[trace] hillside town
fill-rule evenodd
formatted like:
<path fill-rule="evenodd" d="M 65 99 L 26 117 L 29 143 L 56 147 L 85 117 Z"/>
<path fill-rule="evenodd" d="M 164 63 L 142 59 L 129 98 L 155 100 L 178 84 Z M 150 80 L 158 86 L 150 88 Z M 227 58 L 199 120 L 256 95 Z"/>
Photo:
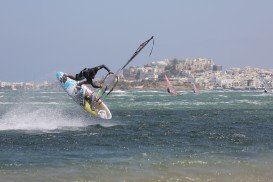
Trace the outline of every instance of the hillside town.
<path fill-rule="evenodd" d="M 194 59 L 177 59 L 157 61 L 141 66 L 131 66 L 123 70 L 123 74 L 119 75 L 119 84 L 117 85 L 118 89 L 151 89 L 164 88 L 165 84 L 164 75 L 167 75 L 171 81 L 174 87 L 183 90 L 191 89 L 192 82 L 200 89 L 231 89 L 250 90 L 263 89 L 267 85 L 271 88 L 273 84 L 273 69 L 267 69 L 247 67 L 241 68 L 232 68 L 224 71 L 221 65 L 216 65 L 212 59 L 204 58 L 196 58 Z M 0 81 L 0 89 L 10 89 L 14 90 L 21 89 L 53 89 L 56 87 L 56 83 L 50 83 L 46 81 L 40 84 L 19 82 L 15 83 Z"/>
<path fill-rule="evenodd" d="M 190 83 L 195 83 L 199 89 L 235 89 L 246 90 L 263 89 L 266 83 L 270 87 L 272 87 L 273 73 L 273 69 L 264 69 L 247 67 L 243 68 L 231 68 L 223 72 L 222 65 L 218 65 L 214 63 L 212 59 L 202 58 L 197 58 L 195 59 L 184 59 L 180 60 L 176 59 L 159 61 L 148 64 L 141 67 L 132 66 L 124 70 L 123 74 L 123 78 L 125 82 L 143 82 L 147 81 L 154 82 L 164 82 L 164 75 L 167 75 L 170 79 L 172 81 L 173 85 L 182 89 L 190 89 L 191 85 Z"/>

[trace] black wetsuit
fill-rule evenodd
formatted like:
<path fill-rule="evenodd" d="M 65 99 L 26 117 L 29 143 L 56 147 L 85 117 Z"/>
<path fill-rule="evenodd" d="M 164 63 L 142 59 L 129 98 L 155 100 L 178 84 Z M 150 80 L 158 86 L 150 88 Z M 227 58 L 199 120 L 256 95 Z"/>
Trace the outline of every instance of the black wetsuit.
<path fill-rule="evenodd" d="M 75 79 L 76 81 L 83 80 L 85 78 L 88 82 L 89 83 L 95 88 L 99 88 L 101 87 L 93 83 L 93 80 L 98 71 L 103 68 L 107 70 L 109 73 L 110 71 L 110 69 L 103 64 L 103 65 L 98 66 L 93 68 L 86 68 L 82 70 L 79 74 L 76 74 Z"/>

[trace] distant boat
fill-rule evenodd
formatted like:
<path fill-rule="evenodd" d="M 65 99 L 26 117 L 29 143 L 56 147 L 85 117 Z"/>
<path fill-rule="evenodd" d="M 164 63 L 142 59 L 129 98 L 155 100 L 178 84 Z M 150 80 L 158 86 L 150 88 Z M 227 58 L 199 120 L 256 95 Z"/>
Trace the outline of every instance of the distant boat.
<path fill-rule="evenodd" d="M 167 87 L 167 92 L 172 95 L 174 96 L 178 95 L 176 91 L 169 80 L 167 76 L 165 74 L 165 78 Z"/>

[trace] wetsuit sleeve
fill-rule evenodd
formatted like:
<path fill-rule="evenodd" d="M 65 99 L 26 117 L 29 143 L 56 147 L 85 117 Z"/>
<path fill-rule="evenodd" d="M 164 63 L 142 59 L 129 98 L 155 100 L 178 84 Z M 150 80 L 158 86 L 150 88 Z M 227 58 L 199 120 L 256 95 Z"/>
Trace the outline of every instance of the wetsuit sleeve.
<path fill-rule="evenodd" d="M 80 82 L 79 81 L 78 86 L 80 86 L 84 84 L 88 84 L 90 83 L 86 80 Z"/>
<path fill-rule="evenodd" d="M 81 72 L 75 75 L 75 80 L 77 81 L 85 79 L 84 78 L 84 77 L 83 73 L 87 71 L 87 68 L 83 69 L 82 71 L 79 71 Z"/>
<path fill-rule="evenodd" d="M 110 72 L 110 69 L 106 66 L 104 64 L 99 66 L 98 67 L 99 70 L 103 68 L 109 72 Z"/>
<path fill-rule="evenodd" d="M 101 87 L 97 85 L 92 81 L 94 80 L 90 80 L 89 83 L 93 86 L 91 87 L 97 88 L 101 88 Z"/>
<path fill-rule="evenodd" d="M 80 86 L 84 84 L 91 84 L 93 88 L 101 88 L 101 87 L 95 84 L 94 83 L 91 79 L 91 81 L 87 80 L 85 80 L 78 83 L 79 87 Z"/>

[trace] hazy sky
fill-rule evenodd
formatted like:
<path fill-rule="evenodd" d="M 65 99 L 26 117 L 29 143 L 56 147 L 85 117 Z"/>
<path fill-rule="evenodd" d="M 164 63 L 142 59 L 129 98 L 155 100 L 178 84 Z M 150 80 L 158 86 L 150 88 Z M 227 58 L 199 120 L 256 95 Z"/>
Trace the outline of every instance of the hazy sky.
<path fill-rule="evenodd" d="M 126 62 L 138 46 L 142 42 L 154 35 L 155 39 L 154 51 L 151 57 L 148 57 L 150 45 L 129 65 L 140 65 L 169 58 L 188 58 L 205 57 L 213 59 L 216 64 L 221 64 L 225 68 L 250 66 L 264 68 L 273 68 L 273 0 L 176 0 L 139 0 L 135 1 L 117 0 L 99 0 L 95 1 L 89 0 L 50 0 L 44 1 L 40 0 L 0 0 L 0 80 L 11 81 L 38 81 L 55 79 L 55 72 L 59 70 L 73 74 L 85 67 L 92 67 L 103 63 L 109 66 L 114 72 Z"/>

